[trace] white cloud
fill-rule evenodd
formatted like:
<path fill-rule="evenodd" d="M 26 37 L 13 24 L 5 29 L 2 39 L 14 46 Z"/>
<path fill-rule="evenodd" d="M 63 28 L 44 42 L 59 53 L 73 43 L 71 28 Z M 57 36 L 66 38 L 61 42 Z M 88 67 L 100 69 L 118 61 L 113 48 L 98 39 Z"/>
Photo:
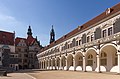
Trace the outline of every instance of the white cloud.
<path fill-rule="evenodd" d="M 0 5 L 0 30 L 4 30 L 14 32 L 12 31 L 16 31 L 16 37 L 17 35 L 20 36 L 24 37 L 21 35 L 26 35 L 26 28 L 25 25 L 26 27 L 25 23 L 24 23 L 20 21 L 18 21 L 16 17 L 11 15 L 10 10 L 8 10 L 8 8 L 2 5 Z"/>

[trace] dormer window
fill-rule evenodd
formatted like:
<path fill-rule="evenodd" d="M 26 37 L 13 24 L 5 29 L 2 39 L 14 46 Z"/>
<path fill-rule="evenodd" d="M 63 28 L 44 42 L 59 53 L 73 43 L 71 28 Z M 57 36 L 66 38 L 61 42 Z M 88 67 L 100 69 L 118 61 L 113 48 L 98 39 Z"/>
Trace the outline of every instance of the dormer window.
<path fill-rule="evenodd" d="M 106 13 L 106 15 L 110 14 L 112 10 L 111 8 L 107 8 Z"/>
<path fill-rule="evenodd" d="M 108 36 L 111 35 L 112 35 L 113 29 L 112 31 L 112 27 L 108 28 Z"/>
<path fill-rule="evenodd" d="M 104 38 L 105 37 L 107 36 L 106 29 L 105 30 L 104 29 L 102 33 L 104 34 L 102 34 Z"/>

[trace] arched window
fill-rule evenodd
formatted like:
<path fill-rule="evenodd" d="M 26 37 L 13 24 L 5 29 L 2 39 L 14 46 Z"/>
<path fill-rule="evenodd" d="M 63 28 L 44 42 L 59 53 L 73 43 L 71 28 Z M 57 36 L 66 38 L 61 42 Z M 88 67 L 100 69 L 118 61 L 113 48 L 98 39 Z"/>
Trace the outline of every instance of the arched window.
<path fill-rule="evenodd" d="M 91 54 L 89 54 L 87 58 L 87 65 L 89 66 L 93 66 L 93 55 Z"/>
<path fill-rule="evenodd" d="M 101 65 L 105 66 L 106 64 L 107 66 L 107 54 L 106 53 L 102 51 L 101 56 L 100 54 L 101 59 L 100 57 Z"/>
<path fill-rule="evenodd" d="M 83 58 L 84 57 L 80 56 L 78 61 L 78 65 L 81 66 L 83 65 Z"/>

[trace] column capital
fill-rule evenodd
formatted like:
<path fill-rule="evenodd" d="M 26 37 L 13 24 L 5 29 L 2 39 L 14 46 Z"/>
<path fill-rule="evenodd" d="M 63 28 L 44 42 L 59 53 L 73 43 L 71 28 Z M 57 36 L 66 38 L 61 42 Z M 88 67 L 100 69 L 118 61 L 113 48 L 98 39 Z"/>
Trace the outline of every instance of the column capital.
<path fill-rule="evenodd" d="M 96 56 L 98 59 L 100 57 L 98 53 Z"/>

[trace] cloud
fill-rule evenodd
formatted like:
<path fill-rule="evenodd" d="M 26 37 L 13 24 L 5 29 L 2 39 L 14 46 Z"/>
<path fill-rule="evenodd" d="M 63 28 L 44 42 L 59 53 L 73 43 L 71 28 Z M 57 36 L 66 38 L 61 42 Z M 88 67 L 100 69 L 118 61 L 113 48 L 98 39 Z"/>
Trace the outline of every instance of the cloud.
<path fill-rule="evenodd" d="M 16 37 L 17 35 L 20 36 L 24 37 L 21 35 L 26 35 L 26 26 L 25 28 L 26 24 L 18 20 L 17 19 L 16 17 L 11 15 L 10 10 L 6 7 L 2 5 L 0 5 L 0 30 L 10 31 L 11 32 L 16 31 Z M 25 31 L 24 32 L 24 30 L 25 30 Z"/>

